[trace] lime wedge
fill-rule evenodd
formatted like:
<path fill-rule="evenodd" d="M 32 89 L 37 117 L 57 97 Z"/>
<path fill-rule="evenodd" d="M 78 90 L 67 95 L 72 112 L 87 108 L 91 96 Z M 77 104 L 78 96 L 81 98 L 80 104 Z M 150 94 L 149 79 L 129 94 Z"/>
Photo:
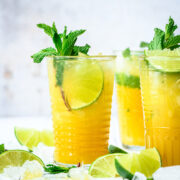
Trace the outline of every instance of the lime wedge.
<path fill-rule="evenodd" d="M 160 156 L 156 148 L 151 148 L 153 149 L 148 149 L 142 150 L 139 154 L 135 153 L 130 153 L 126 155 L 119 157 L 116 158 L 120 164 L 122 166 L 127 170 L 133 174 L 135 174 L 135 172 L 139 172 L 143 174 L 148 178 L 151 177 L 154 172 L 161 167 L 161 161 Z"/>
<path fill-rule="evenodd" d="M 115 166 L 115 159 L 116 159 L 122 168 L 126 170 L 126 173 L 129 172 L 129 174 L 135 174 L 135 172 L 139 172 L 144 174 L 145 176 L 150 177 L 151 177 L 154 172 L 161 166 L 161 160 L 158 151 L 154 148 L 150 149 L 142 150 L 139 154 L 135 153 L 131 153 L 127 154 L 119 153 L 110 154 L 103 156 L 99 158 L 93 162 L 89 169 L 89 174 L 94 177 L 102 177 L 100 178 L 109 177 L 117 177 L 119 176 Z"/>
<path fill-rule="evenodd" d="M 6 168 L 8 166 L 15 166 L 13 167 L 22 166 L 27 160 L 31 161 L 35 160 L 39 162 L 43 167 L 44 165 L 44 164 L 42 160 L 37 156 L 32 153 L 28 152 L 29 151 L 19 150 L 10 150 L 8 151 L 3 152 L 5 153 L 0 154 L 0 173 L 2 173 L 4 168 Z"/>
<path fill-rule="evenodd" d="M 97 101 L 101 94 L 103 89 L 104 79 L 103 75 L 103 71 L 101 67 L 98 63 L 92 60 L 90 60 L 82 59 L 82 61 L 70 61 L 64 66 L 63 81 L 62 87 L 63 87 L 64 92 L 66 101 L 72 110 L 75 110 L 83 108 L 88 106 L 92 104 Z"/>
<path fill-rule="evenodd" d="M 89 174 L 94 177 L 100 178 L 111 177 L 115 177 L 119 176 L 116 170 L 115 165 L 115 159 L 119 159 L 120 157 L 126 155 L 122 153 L 114 153 L 112 154 L 108 154 L 104 156 L 100 157 L 94 161 L 91 165 L 89 169 Z"/>
<path fill-rule="evenodd" d="M 145 51 L 146 59 L 151 66 L 152 67 L 157 70 L 161 72 L 180 72 L 180 49 L 176 49 L 172 51 L 168 49 L 163 49 L 165 50 L 155 50 L 149 51 L 147 50 Z"/>
<path fill-rule="evenodd" d="M 41 142 L 48 146 L 52 146 L 54 145 L 53 136 L 53 132 L 49 130 L 47 130 L 39 131 L 35 129 L 31 129 L 25 128 L 15 127 L 14 130 L 16 138 L 21 145 L 25 145 L 26 146 L 31 150 L 32 150 L 34 146 L 35 147 Z"/>

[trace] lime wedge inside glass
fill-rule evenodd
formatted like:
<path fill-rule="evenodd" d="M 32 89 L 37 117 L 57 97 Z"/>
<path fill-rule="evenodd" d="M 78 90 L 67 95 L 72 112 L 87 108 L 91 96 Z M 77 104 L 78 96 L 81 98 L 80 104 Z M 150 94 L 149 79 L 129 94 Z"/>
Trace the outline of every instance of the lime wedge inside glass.
<path fill-rule="evenodd" d="M 180 72 L 180 49 L 176 49 L 172 51 L 168 49 L 163 49 L 165 50 L 155 50 L 149 51 L 147 50 L 145 51 L 146 59 L 151 67 L 158 71 L 163 72 Z"/>
<path fill-rule="evenodd" d="M 83 60 L 73 61 L 67 61 L 64 67 L 63 78 L 63 82 L 62 86 L 64 91 L 66 101 L 72 110 L 76 110 L 89 106 L 95 102 L 97 101 L 97 100 L 100 96 L 103 90 L 104 79 L 103 75 L 103 71 L 101 67 L 98 62 L 94 60 L 90 60 L 82 59 Z"/>
<path fill-rule="evenodd" d="M 39 131 L 35 129 L 27 128 L 15 127 L 14 130 L 16 138 L 20 144 L 25 146 L 32 150 L 34 146 L 35 147 L 41 142 L 46 145 L 48 146 L 52 146 L 54 145 L 53 136 L 53 132 L 49 130 L 47 130 Z"/>
<path fill-rule="evenodd" d="M 37 156 L 32 153 L 28 152 L 29 151 L 19 150 L 10 150 L 8 151 L 3 152 L 5 153 L 0 154 L 0 173 L 2 173 L 4 168 L 8 167 L 9 166 L 15 166 L 13 167 L 22 166 L 27 160 L 31 161 L 35 160 L 39 162 L 43 167 L 44 165 L 44 164 L 42 160 Z"/>

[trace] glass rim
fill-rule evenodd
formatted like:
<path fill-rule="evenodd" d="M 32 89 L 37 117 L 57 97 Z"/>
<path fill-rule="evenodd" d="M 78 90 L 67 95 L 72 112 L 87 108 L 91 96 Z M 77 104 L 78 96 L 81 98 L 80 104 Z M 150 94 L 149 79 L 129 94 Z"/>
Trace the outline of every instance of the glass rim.
<path fill-rule="evenodd" d="M 143 56 L 142 59 L 153 60 L 157 60 L 155 59 L 159 60 L 163 60 L 161 61 L 166 60 L 170 60 L 175 59 L 176 60 L 180 60 L 180 56 L 166 56 L 158 55 L 160 56 L 155 55 L 157 56 Z"/>
<path fill-rule="evenodd" d="M 77 60 L 77 61 L 86 59 L 89 60 L 91 60 L 104 61 L 102 60 L 107 61 L 115 60 L 116 56 L 117 55 L 93 55 L 89 56 L 85 57 L 87 56 L 47 56 L 48 59 L 63 60 L 69 60 L 67 61 L 73 60 Z"/>
<path fill-rule="evenodd" d="M 131 55 L 143 55 L 144 54 L 144 50 L 129 50 L 131 51 Z M 113 52 L 118 55 L 122 55 L 123 50 L 114 50 Z"/>

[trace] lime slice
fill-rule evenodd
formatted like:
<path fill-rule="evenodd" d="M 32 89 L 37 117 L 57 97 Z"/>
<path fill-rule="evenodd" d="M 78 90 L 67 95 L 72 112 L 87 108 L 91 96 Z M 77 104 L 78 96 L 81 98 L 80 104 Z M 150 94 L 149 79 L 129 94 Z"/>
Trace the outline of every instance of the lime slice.
<path fill-rule="evenodd" d="M 135 153 L 132 153 L 119 157 L 116 158 L 120 164 L 122 166 L 127 170 L 133 174 L 135 174 L 135 172 L 139 172 L 143 174 L 147 177 L 151 177 L 154 172 L 161 167 L 161 161 L 160 156 L 156 148 L 151 148 L 153 149 L 148 149 L 142 150 L 139 154 Z"/>
<path fill-rule="evenodd" d="M 22 166 L 27 160 L 31 161 L 35 160 L 39 162 L 43 167 L 44 165 L 44 164 L 42 160 L 37 156 L 32 153 L 28 152 L 29 151 L 19 150 L 10 150 L 8 151 L 3 152 L 5 153 L 0 154 L 0 173 L 2 173 L 4 168 L 6 168 L 8 166 L 15 166 L 13 167 Z"/>
<path fill-rule="evenodd" d="M 126 155 L 122 153 L 112 153 L 114 154 L 110 154 L 100 157 L 94 161 L 91 165 L 89 169 L 89 174 L 94 177 L 100 178 L 111 177 L 115 177 L 119 176 L 116 170 L 115 165 L 115 159 L 119 159 L 120 157 Z"/>
<path fill-rule="evenodd" d="M 150 149 L 142 150 L 139 154 L 135 153 L 124 154 L 120 153 L 109 154 L 101 157 L 94 161 L 89 170 L 89 174 L 94 177 L 102 177 L 100 178 L 107 177 L 115 177 L 119 176 L 115 167 L 115 159 L 118 160 L 119 164 L 128 172 L 135 174 L 135 172 L 139 172 L 142 173 L 148 177 L 151 177 L 154 172 L 161 166 L 161 162 L 160 157 L 158 151 L 154 148 Z"/>
<path fill-rule="evenodd" d="M 32 150 L 34 146 L 35 147 L 41 142 L 48 146 L 52 146 L 54 145 L 53 136 L 53 132 L 48 130 L 39 131 L 35 129 L 29 129 L 25 128 L 15 127 L 14 130 L 16 138 L 21 145 L 25 145 L 26 146 L 31 150 Z"/>
<path fill-rule="evenodd" d="M 92 104 L 97 101 L 101 94 L 103 89 L 104 80 L 103 73 L 102 69 L 98 62 L 91 60 L 82 59 L 82 61 L 70 61 L 64 66 L 63 81 L 62 87 L 63 87 L 64 92 L 66 101 L 72 110 L 75 110 L 83 108 L 88 106 Z"/>
<path fill-rule="evenodd" d="M 155 50 L 149 51 L 147 50 L 145 51 L 146 59 L 151 66 L 152 67 L 157 70 L 161 72 L 180 72 L 180 49 L 176 49 L 172 51 L 168 49 L 163 49 L 165 50 Z"/>

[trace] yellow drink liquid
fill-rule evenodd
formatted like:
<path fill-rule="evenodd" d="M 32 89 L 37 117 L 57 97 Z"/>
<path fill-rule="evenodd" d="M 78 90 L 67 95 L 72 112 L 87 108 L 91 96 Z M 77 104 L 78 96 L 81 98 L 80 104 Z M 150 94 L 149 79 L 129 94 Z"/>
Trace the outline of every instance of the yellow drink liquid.
<path fill-rule="evenodd" d="M 117 59 L 116 82 L 117 96 L 118 112 L 120 131 L 121 140 L 123 145 L 127 148 L 136 148 L 140 146 L 144 147 L 144 125 L 142 107 L 141 98 L 140 85 L 139 68 L 139 64 L 138 59 L 140 55 L 141 54 L 134 54 L 129 58 L 124 58 L 120 57 Z"/>
<path fill-rule="evenodd" d="M 90 104 L 84 107 L 78 109 L 72 110 L 68 110 L 64 102 L 64 99 L 61 94 L 60 87 L 56 85 L 56 71 L 53 64 L 53 60 L 51 58 L 48 63 L 49 79 L 50 92 L 52 105 L 52 114 L 54 131 L 55 141 L 55 149 L 54 158 L 56 162 L 68 164 L 76 164 L 82 162 L 85 164 L 89 164 L 93 162 L 97 157 L 104 155 L 108 153 L 108 146 L 109 132 L 111 109 L 111 105 L 113 89 L 114 78 L 113 71 L 113 57 L 105 57 L 104 60 L 99 59 L 91 60 L 92 65 L 94 62 L 101 69 L 103 76 L 103 86 L 100 93 L 99 97 Z M 63 76 L 63 80 L 67 87 L 68 88 L 64 88 L 64 96 L 69 95 L 72 91 L 76 92 L 76 96 L 73 96 L 74 100 L 69 99 L 69 102 L 75 104 L 82 103 L 84 102 L 76 102 L 76 97 L 81 95 L 85 97 L 92 96 L 90 91 L 84 90 L 80 92 L 79 88 L 83 83 L 76 85 L 76 77 L 78 81 L 79 74 L 77 74 L 79 66 L 79 60 L 75 59 L 68 62 L 68 60 L 64 60 L 65 63 L 64 68 Z M 86 72 L 92 70 L 88 68 L 80 70 L 85 72 L 82 73 L 86 76 Z M 89 90 L 95 82 L 91 82 L 91 79 L 89 79 Z M 73 66 L 74 70 L 68 71 L 67 69 L 71 66 Z M 83 59 L 82 63 L 89 60 Z M 96 75 L 95 71 L 91 73 Z M 76 73 L 72 72 L 76 70 Z M 100 84 L 102 82 L 96 82 Z"/>
<path fill-rule="evenodd" d="M 145 126 L 146 146 L 147 148 L 156 147 L 159 152 L 161 156 L 163 166 L 178 165 L 180 164 L 180 57 L 179 59 L 179 63 L 173 63 L 173 57 L 169 57 L 169 59 L 162 57 L 157 57 L 157 60 L 161 60 L 163 65 L 165 69 L 161 69 L 159 70 L 155 67 L 151 66 L 151 60 L 149 60 L 149 66 L 147 61 L 141 61 L 141 79 L 142 95 L 145 117 Z M 179 66 L 179 72 L 166 72 L 168 67 L 170 64 L 178 69 Z M 155 56 L 154 61 L 155 63 L 156 61 Z"/>

